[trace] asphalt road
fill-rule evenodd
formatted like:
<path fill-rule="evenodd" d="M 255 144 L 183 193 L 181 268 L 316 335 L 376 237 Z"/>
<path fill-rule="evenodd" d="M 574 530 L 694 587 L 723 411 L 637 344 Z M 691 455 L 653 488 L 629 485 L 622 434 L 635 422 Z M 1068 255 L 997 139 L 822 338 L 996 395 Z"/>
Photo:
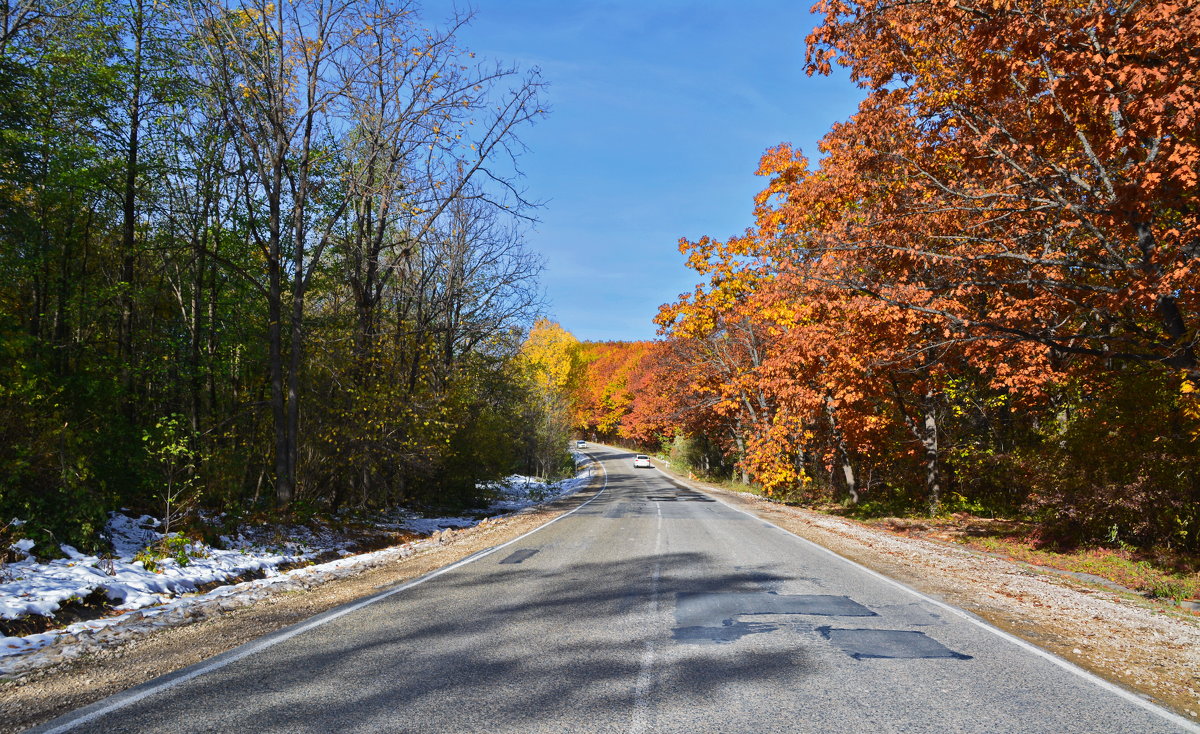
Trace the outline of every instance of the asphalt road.
<path fill-rule="evenodd" d="M 41 731 L 166 732 L 906 732 L 1180 732 L 1200 729 L 956 611 L 900 586 L 745 513 L 673 483 L 657 470 L 633 470 L 631 454 L 595 448 L 607 471 L 606 489 L 571 514 L 487 555 L 480 555 L 372 603 L 333 613 L 51 722 Z"/>

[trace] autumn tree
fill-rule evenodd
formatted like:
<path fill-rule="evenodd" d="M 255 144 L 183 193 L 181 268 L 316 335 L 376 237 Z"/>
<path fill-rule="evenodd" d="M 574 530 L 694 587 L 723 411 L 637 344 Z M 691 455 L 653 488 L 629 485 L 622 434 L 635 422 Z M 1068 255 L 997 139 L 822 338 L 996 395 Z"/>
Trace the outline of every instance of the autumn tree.
<path fill-rule="evenodd" d="M 432 35 L 419 24 L 413 3 L 306 0 L 289 3 L 244 3 L 231 10 L 219 5 L 201 6 L 225 121 L 233 128 L 251 234 L 264 255 L 277 500 L 285 505 L 294 497 L 299 446 L 307 293 L 329 247 L 341 258 L 355 298 L 360 359 L 368 358 L 378 326 L 377 306 L 396 279 L 427 277 L 413 267 L 424 250 L 461 226 L 464 200 L 499 207 L 527 204 L 495 158 L 517 148 L 516 130 L 541 114 L 534 77 L 520 78 L 515 70 L 469 63 L 468 54 L 455 48 L 455 32 L 467 19 L 457 16 L 446 30 Z M 458 298 L 465 284 L 463 273 L 453 273 L 440 291 Z M 419 370 L 425 341 L 419 335 L 409 363 Z M 438 307 L 436 319 L 462 311 L 462 301 Z M 443 354 L 454 348 L 455 329 L 441 339 Z M 470 254 L 464 250 L 452 259 L 461 270 Z M 525 264 L 525 275 L 537 274 Z"/>
<path fill-rule="evenodd" d="M 357 32 L 350 39 L 348 51 L 358 61 L 344 70 L 352 131 L 346 143 L 353 162 L 346 227 L 335 246 L 354 294 L 362 343 L 377 334 L 380 301 L 394 281 L 429 279 L 421 249 L 456 242 L 461 251 L 444 253 L 453 268 L 470 268 L 474 254 L 463 249 L 466 233 L 488 228 L 492 240 L 513 224 L 502 219 L 526 216 L 532 206 L 518 186 L 518 171 L 510 165 L 520 149 L 519 131 L 545 114 L 538 100 L 542 85 L 535 70 L 524 72 L 515 67 L 477 61 L 474 54 L 458 47 L 457 34 L 472 17 L 457 13 L 442 30 L 432 33 L 419 21 L 414 4 L 379 1 L 355 4 Z M 469 277 L 456 272 L 442 290 L 451 300 L 458 299 Z M 540 267 L 525 261 L 521 274 L 535 277 Z"/>
<path fill-rule="evenodd" d="M 619 434 L 632 405 L 633 391 L 630 381 L 638 371 L 652 346 L 650 342 L 637 341 L 633 342 L 586 342 L 581 345 L 581 357 L 584 373 L 577 386 L 574 398 L 575 425 L 583 434 L 604 439 L 614 438 Z"/>
<path fill-rule="evenodd" d="M 526 452 L 526 461 L 530 472 L 543 477 L 552 477 L 561 474 L 570 461 L 567 445 L 572 425 L 572 397 L 582 376 L 583 367 L 578 340 L 558 324 L 544 318 L 535 323 L 521 349 L 521 353 L 530 390 L 530 418 L 534 429 L 529 439 Z"/>
<path fill-rule="evenodd" d="M 705 279 L 695 294 L 663 310 L 663 326 L 690 368 L 710 377 L 668 393 L 680 407 L 698 395 L 713 396 L 704 409 L 749 422 L 741 464 L 764 488 L 800 488 L 822 479 L 853 501 L 921 503 L 928 512 L 982 502 L 1033 513 L 1080 539 L 1123 533 L 1142 542 L 1196 542 L 1195 523 L 1195 487 L 1183 466 L 1194 459 L 1195 408 L 1194 287 L 1197 11 L 1188 4 L 1041 4 L 1035 10 L 1008 4 L 897 4 L 831 0 L 816 6 L 824 21 L 809 38 L 808 66 L 814 74 L 843 63 L 868 93 L 857 114 L 824 137 L 816 167 L 786 144 L 765 153 L 758 171 L 770 180 L 755 202 L 756 226 L 743 237 L 682 243 L 689 265 Z M 1105 424 L 1132 447 L 1159 431 L 1158 448 L 1093 457 L 1061 450 Z M 1126 398 L 1135 383 L 1156 399 L 1140 413 Z M 711 352 L 716 337 L 734 359 L 725 370 Z M 729 351 L 735 327 L 757 335 Z M 1065 466 L 1090 480 L 1062 483 Z"/>
<path fill-rule="evenodd" d="M 986 341 L 989 350 L 1020 349 L 1033 342 L 1059 362 L 1075 354 L 1105 360 L 1152 362 L 1198 374 L 1194 350 L 1196 197 L 1198 51 L 1200 12 L 1190 3 L 1120 3 L 1102 6 L 1052 1 L 1032 10 L 1010 4 L 955 5 L 827 2 L 817 6 L 825 21 L 809 38 L 809 72 L 827 71 L 831 62 L 844 65 L 869 94 L 852 122 L 838 126 L 822 144 L 829 155 L 821 167 L 842 182 L 856 180 L 865 208 L 829 227 L 811 247 L 838 250 L 862 266 L 828 274 L 833 281 L 903 307 L 934 316 L 958 339 Z M 885 259 L 896 276 L 882 281 L 856 274 Z"/>

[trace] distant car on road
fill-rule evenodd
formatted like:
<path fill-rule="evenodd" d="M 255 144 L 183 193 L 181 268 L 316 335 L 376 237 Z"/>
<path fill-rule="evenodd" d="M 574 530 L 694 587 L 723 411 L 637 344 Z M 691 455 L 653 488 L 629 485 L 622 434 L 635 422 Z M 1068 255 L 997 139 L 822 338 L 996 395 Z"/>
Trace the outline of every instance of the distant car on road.
<path fill-rule="evenodd" d="M 635 468 L 653 468 L 649 456 L 640 454 L 635 457 L 633 464 Z"/>
<path fill-rule="evenodd" d="M 587 445 L 586 441 L 582 440 L 577 440 L 576 444 L 577 448 L 581 449 L 586 447 Z"/>

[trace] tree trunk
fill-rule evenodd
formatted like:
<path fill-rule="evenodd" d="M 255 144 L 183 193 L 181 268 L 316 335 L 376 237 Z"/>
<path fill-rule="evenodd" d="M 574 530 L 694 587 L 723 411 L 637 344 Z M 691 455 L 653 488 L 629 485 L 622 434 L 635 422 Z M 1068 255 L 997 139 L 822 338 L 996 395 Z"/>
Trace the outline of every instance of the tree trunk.
<path fill-rule="evenodd" d="M 744 461 L 746 452 L 744 438 L 739 427 L 733 431 L 733 436 L 739 455 L 739 462 L 740 480 L 743 485 L 748 485 L 750 480 L 748 471 L 742 463 Z"/>
<path fill-rule="evenodd" d="M 269 351 L 269 372 L 271 387 L 271 406 L 274 425 L 276 486 L 276 500 L 281 507 L 291 504 L 294 493 L 294 476 L 292 472 L 291 447 L 283 362 L 282 295 L 283 270 L 281 260 L 280 202 L 283 160 L 280 156 L 273 172 L 273 185 L 269 193 L 269 217 L 268 272 L 269 280 L 268 303 L 269 327 L 268 331 Z"/>
<path fill-rule="evenodd" d="M 903 396 L 903 392 L 894 376 L 891 380 L 893 392 L 902 421 L 924 450 L 926 474 L 926 493 L 930 515 L 936 514 L 940 507 L 939 445 L 936 407 L 937 395 L 932 385 L 932 378 L 928 378 L 927 386 L 921 400 L 921 412 L 918 417 L 911 414 Z"/>
<path fill-rule="evenodd" d="M 922 438 L 926 460 L 926 484 L 930 515 L 936 515 L 940 507 L 940 485 L 938 461 L 939 448 L 937 422 L 934 393 L 930 390 L 924 394 L 924 434 Z"/>
<path fill-rule="evenodd" d="M 827 391 L 823 397 L 827 419 L 830 424 L 831 434 L 836 449 L 840 458 L 841 468 L 845 482 L 848 495 L 852 504 L 857 504 L 860 500 L 855 472 L 844 438 L 837 420 L 832 395 Z"/>
<path fill-rule="evenodd" d="M 293 486 L 290 469 L 286 400 L 284 386 L 282 344 L 280 267 L 276 260 L 269 265 L 269 327 L 268 331 L 269 349 L 269 373 L 271 388 L 271 405 L 274 428 L 276 487 L 276 500 L 279 505 L 285 506 L 291 502 L 293 494 Z"/>
<path fill-rule="evenodd" d="M 205 194 L 200 214 L 193 228 L 191 236 L 193 254 L 190 315 L 191 326 L 190 330 L 189 377 L 191 428 L 194 435 L 199 436 L 203 422 L 205 388 L 202 365 L 204 359 L 206 300 L 206 278 L 209 267 L 207 256 L 209 234 L 207 224 L 212 197 Z"/>
<path fill-rule="evenodd" d="M 292 306 L 289 368 L 287 391 L 287 441 L 288 473 L 293 483 L 293 492 L 297 476 L 298 442 L 300 418 L 300 401 L 299 396 L 303 346 L 303 299 L 302 284 L 298 283 L 294 286 Z M 303 261 L 297 258 L 298 263 Z"/>
<path fill-rule="evenodd" d="M 128 144 L 126 160 L 122 212 L 121 278 L 119 299 L 120 309 L 120 322 L 118 328 L 118 353 L 123 391 L 122 401 L 127 420 L 133 424 L 136 407 L 133 387 L 134 373 L 132 362 L 134 358 L 133 331 L 135 302 L 132 291 L 135 274 L 136 220 L 136 207 L 140 125 L 141 119 L 142 52 L 144 30 L 143 3 L 137 2 L 131 19 L 133 40 L 132 75 L 132 88 L 130 92 Z"/>

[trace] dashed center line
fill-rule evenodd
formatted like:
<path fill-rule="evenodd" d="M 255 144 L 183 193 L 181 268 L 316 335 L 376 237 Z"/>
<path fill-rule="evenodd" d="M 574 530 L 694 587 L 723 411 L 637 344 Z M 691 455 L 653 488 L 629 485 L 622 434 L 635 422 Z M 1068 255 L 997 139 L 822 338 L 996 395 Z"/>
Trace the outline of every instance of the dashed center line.
<path fill-rule="evenodd" d="M 656 653 L 652 630 L 648 630 L 650 637 L 644 644 L 638 676 L 635 682 L 634 697 L 634 708 L 629 731 L 634 734 L 650 731 L 650 695 L 653 684 L 653 672 Z M 655 561 L 651 579 L 651 591 L 649 605 L 649 614 L 652 626 L 658 615 L 660 601 L 660 585 L 662 569 L 661 551 L 663 518 L 661 506 L 657 506 L 656 536 L 654 551 Z"/>

